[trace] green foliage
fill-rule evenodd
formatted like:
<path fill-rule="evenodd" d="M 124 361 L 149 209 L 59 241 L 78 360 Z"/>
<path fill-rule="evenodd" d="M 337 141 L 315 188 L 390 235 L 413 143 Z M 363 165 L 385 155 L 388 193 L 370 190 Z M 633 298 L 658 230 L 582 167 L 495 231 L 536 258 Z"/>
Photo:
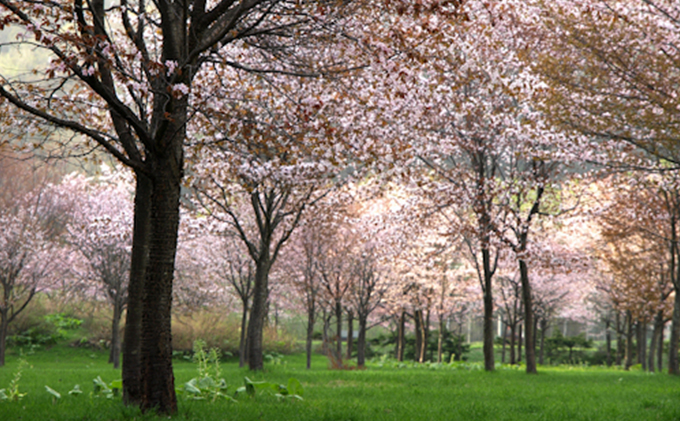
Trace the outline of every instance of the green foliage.
<path fill-rule="evenodd" d="M 218 398 L 232 400 L 234 399 L 227 395 L 228 386 L 221 373 L 220 362 L 221 352 L 216 348 L 212 348 L 206 353 L 206 342 L 198 338 L 193 345 L 193 360 L 197 365 L 198 377 L 194 377 L 183 385 L 178 391 L 188 399 L 195 400 L 207 400 L 214 403 Z"/>
<path fill-rule="evenodd" d="M 234 361 L 220 361 L 221 374 L 229 383 L 228 395 L 233 397 L 237 387 L 245 385 L 244 374 L 254 382 L 265 380 L 276 385 L 285 385 L 292 392 L 288 378 L 295 377 L 305 388 L 304 400 L 276 398 L 274 388 L 257 390 L 254 399 L 244 392 L 237 396 L 238 404 L 228 399 L 217 399 L 214 403 L 182 397 L 174 421 L 232 420 L 295 420 L 300 421 L 343 420 L 364 421 L 419 420 L 570 421 L 579 420 L 602 421 L 680 420 L 680 386 L 673 376 L 599 367 L 565 366 L 539 368 L 539 376 L 527 376 L 522 367 L 497 366 L 495 373 L 484 372 L 477 346 L 473 344 L 470 361 L 441 364 L 402 363 L 405 368 L 391 368 L 394 360 L 386 357 L 384 366 L 369 362 L 367 370 L 341 371 L 328 370 L 326 359 L 313 359 L 310 371 L 305 369 L 305 354 L 286 355 L 287 365 L 269 366 L 263 379 L 263 373 L 247 373 Z M 19 402 L 0 402 L 0 420 L 105 421 L 119 420 L 158 421 L 158 417 L 151 413 L 143 414 L 136 408 L 125 406 L 120 399 L 88 398 L 92 389 L 83 386 L 99 375 L 108 381 L 111 372 L 107 352 L 74 348 L 65 343 L 38 352 L 30 360 L 31 368 L 24 368 L 20 390 L 29 393 Z M 197 375 L 197 363 L 178 359 L 173 365 L 177 384 L 182 385 Z M 0 387 L 7 387 L 19 361 L 11 355 L 4 370 L 0 368 Z M 87 396 L 71 397 L 66 390 L 79 383 Z M 62 398 L 53 406 L 51 394 L 45 392 L 45 383 L 61 394 Z"/>
<path fill-rule="evenodd" d="M 287 386 L 271 382 L 263 381 L 255 382 L 246 377 L 244 379 L 244 385 L 236 390 L 236 395 L 244 393 L 252 398 L 259 394 L 266 392 L 271 393 L 279 399 L 292 399 L 303 400 L 302 396 L 304 391 L 300 381 L 294 378 L 289 378 Z"/>
<path fill-rule="evenodd" d="M 19 392 L 19 383 L 21 379 L 23 370 L 28 364 L 26 360 L 20 358 L 19 364 L 16 370 L 12 379 L 9 384 L 8 388 L 4 389 L 0 389 L 0 401 L 18 401 L 22 399 L 27 394 Z"/>
<path fill-rule="evenodd" d="M 53 396 L 52 403 L 55 404 L 60 398 L 61 400 L 61 394 L 55 390 L 46 385 L 45 384 L 45 388 L 48 393 Z"/>
<path fill-rule="evenodd" d="M 470 351 L 470 346 L 463 335 L 457 335 L 452 332 L 446 330 L 443 332 L 442 355 L 443 361 L 463 361 L 467 360 L 467 355 Z M 370 341 L 369 344 L 373 347 L 381 347 L 386 349 L 386 354 L 392 354 L 397 342 L 397 336 L 395 332 L 391 332 L 387 335 L 382 335 Z M 427 355 L 427 359 L 436 361 L 438 349 L 438 330 L 430 332 L 426 349 Z M 416 339 L 414 335 L 406 335 L 405 339 L 404 360 L 415 360 L 416 348 Z M 367 357 L 371 358 L 377 355 L 370 347 L 367 351 Z"/>
<path fill-rule="evenodd" d="M 103 381 L 99 375 L 93 381 L 93 389 L 92 396 L 96 398 L 97 397 L 104 397 L 107 399 L 112 399 L 115 397 L 119 396 L 120 392 L 122 388 L 122 380 L 117 380 L 112 382 L 108 384 Z"/>
<path fill-rule="evenodd" d="M 559 330 L 555 330 L 553 336 L 545 340 L 545 352 L 551 364 L 580 364 L 587 363 L 587 357 L 583 351 L 592 348 L 593 344 L 591 340 L 586 340 L 583 334 L 571 337 L 565 337 Z"/>
<path fill-rule="evenodd" d="M 8 337 L 7 342 L 8 346 L 28 347 L 28 353 L 32 354 L 41 347 L 54 345 L 59 341 L 67 338 L 67 331 L 78 329 L 84 321 L 68 316 L 64 313 L 53 313 L 43 316 L 42 323 L 40 323 Z"/>

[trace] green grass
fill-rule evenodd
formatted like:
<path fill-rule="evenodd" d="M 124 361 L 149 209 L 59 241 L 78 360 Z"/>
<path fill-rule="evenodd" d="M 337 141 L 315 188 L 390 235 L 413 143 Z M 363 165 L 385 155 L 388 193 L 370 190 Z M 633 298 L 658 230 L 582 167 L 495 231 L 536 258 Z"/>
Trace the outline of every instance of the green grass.
<path fill-rule="evenodd" d="M 598 420 L 680 420 L 680 379 L 663 374 L 650 375 L 639 371 L 628 372 L 598 368 L 542 368 L 537 376 L 529 376 L 515 368 L 500 368 L 492 373 L 483 372 L 476 363 L 466 364 L 456 369 L 435 366 L 395 368 L 391 363 L 382 368 L 375 364 L 363 371 L 328 371 L 325 357 L 315 356 L 312 370 L 304 370 L 304 355 L 284 356 L 282 365 L 268 365 L 263 373 L 251 373 L 231 362 L 222 364 L 222 371 L 232 391 L 243 384 L 243 377 L 286 383 L 291 376 L 300 380 L 305 388 L 304 401 L 278 401 L 274 396 L 264 395 L 251 399 L 243 396 L 237 403 L 225 402 L 187 401 L 180 397 L 179 414 L 171 418 L 178 420 L 339 420 Z M 0 420 L 128 420 L 157 419 L 150 415 L 140 415 L 137 410 L 123 407 L 119 398 L 112 400 L 90 396 L 93 378 L 100 376 L 107 382 L 120 378 L 120 372 L 106 364 L 107 353 L 72 348 L 62 345 L 24 357 L 30 365 L 24 371 L 18 388 L 27 395 L 19 402 L 0 402 Z M 175 361 L 176 384 L 180 385 L 196 376 L 196 365 L 185 361 Z M 6 366 L 0 368 L 0 388 L 7 387 L 18 365 L 18 356 L 11 355 Z M 53 399 L 44 389 L 46 384 L 63 395 L 54 405 Z M 77 383 L 86 392 L 77 397 L 66 394 Z"/>

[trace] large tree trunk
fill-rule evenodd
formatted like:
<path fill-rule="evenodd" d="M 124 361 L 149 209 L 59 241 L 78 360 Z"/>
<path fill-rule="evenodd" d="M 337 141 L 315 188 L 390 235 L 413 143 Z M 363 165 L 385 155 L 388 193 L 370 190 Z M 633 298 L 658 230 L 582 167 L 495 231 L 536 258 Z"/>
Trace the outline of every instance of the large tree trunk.
<path fill-rule="evenodd" d="M 347 347 L 346 345 L 347 350 L 346 359 L 348 360 L 352 358 L 353 346 L 353 327 L 354 317 L 352 310 L 348 310 L 347 325 L 348 326 L 347 333 Z"/>
<path fill-rule="evenodd" d="M 247 297 L 244 299 L 242 299 L 242 308 L 241 327 L 240 331 L 239 352 L 239 367 L 244 367 L 247 362 L 247 329 L 248 311 L 249 301 Z"/>
<path fill-rule="evenodd" d="M 118 369 L 120 366 L 121 340 L 120 335 L 120 320 L 122 315 L 123 307 L 122 298 L 117 297 L 116 301 L 113 306 L 112 332 L 111 335 L 111 348 L 108 362 L 113 364 L 114 369 Z"/>
<path fill-rule="evenodd" d="M 525 343 L 526 363 L 526 372 L 532 374 L 537 373 L 534 334 L 534 319 L 531 288 L 530 284 L 527 264 L 523 259 L 519 259 L 520 277 L 522 288 L 522 294 L 524 306 Z M 526 236 L 524 239 L 524 248 L 526 248 Z M 521 359 L 521 351 L 520 353 L 520 361 Z"/>
<path fill-rule="evenodd" d="M 367 324 L 367 316 L 359 314 L 359 328 L 357 344 L 357 365 L 360 369 L 365 367 L 366 334 Z"/>
<path fill-rule="evenodd" d="M 150 219 L 152 186 L 152 181 L 138 170 L 136 176 L 136 186 L 134 204 L 134 214 L 131 263 L 128 287 L 128 294 L 123 345 L 123 365 L 122 369 L 123 389 L 123 402 L 127 405 L 141 405 L 142 399 L 141 376 L 141 352 L 142 300 L 149 250 Z"/>
<path fill-rule="evenodd" d="M 269 271 L 271 266 L 269 252 L 269 247 L 267 246 L 259 257 L 256 268 L 255 279 L 253 294 L 253 301 L 248 326 L 247 346 L 248 350 L 248 362 L 250 370 L 263 370 L 263 331 L 265 323 L 267 302 L 268 300 L 268 279 Z"/>
<path fill-rule="evenodd" d="M 315 308 L 312 304 L 312 306 L 308 306 L 307 311 L 308 320 L 307 323 L 306 346 L 306 368 L 309 369 L 311 368 L 312 344 L 313 336 L 314 332 L 315 314 Z"/>
<path fill-rule="evenodd" d="M 492 278 L 492 274 L 489 248 L 483 248 L 482 251 L 484 285 L 483 292 L 484 318 L 483 319 L 483 348 L 485 371 L 495 371 L 494 350 L 493 310 Z"/>
<path fill-rule="evenodd" d="M 172 364 L 171 317 L 173 280 L 179 221 L 180 186 L 182 175 L 182 152 L 181 137 L 176 134 L 181 128 L 176 126 L 177 120 L 169 123 L 166 129 L 171 133 L 158 142 L 164 147 L 164 151 L 154 164 L 155 173 L 151 203 L 151 225 L 149 257 L 144 286 L 143 303 L 141 352 L 142 372 L 142 411 L 155 409 L 162 414 L 174 414 L 177 410 L 177 405 Z M 179 119 L 186 114 L 185 110 L 171 116 Z"/>

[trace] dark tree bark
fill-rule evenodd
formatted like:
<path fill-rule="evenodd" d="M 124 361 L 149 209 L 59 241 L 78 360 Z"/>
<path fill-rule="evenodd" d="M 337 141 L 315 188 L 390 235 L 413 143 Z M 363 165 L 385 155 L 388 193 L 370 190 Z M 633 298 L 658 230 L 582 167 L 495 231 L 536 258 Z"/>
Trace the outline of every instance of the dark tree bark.
<path fill-rule="evenodd" d="M 647 323 L 639 320 L 636 327 L 637 332 L 638 356 L 638 364 L 641 364 L 643 371 L 647 371 L 647 353 L 646 355 L 647 347 L 646 343 L 647 341 Z"/>
<path fill-rule="evenodd" d="M 543 365 L 544 363 L 544 353 L 545 337 L 548 326 L 547 320 L 544 318 L 542 318 L 540 323 L 541 325 L 540 351 L 539 356 L 539 364 Z"/>
<path fill-rule="evenodd" d="M 423 347 L 423 336 L 424 338 L 423 329 L 423 321 L 422 310 L 416 310 L 414 313 L 414 323 L 415 345 L 415 353 L 414 358 L 416 362 L 423 362 L 424 355 L 422 355 Z"/>
<path fill-rule="evenodd" d="M 249 297 L 246 297 L 246 299 L 242 301 L 242 309 L 241 324 L 239 346 L 239 367 L 244 367 L 247 363 L 247 327 L 249 304 Z"/>
<path fill-rule="evenodd" d="M 634 335 L 634 323 L 632 319 L 632 315 L 630 311 L 626 311 L 626 354 L 625 369 L 628 371 L 633 364 L 634 343 L 633 339 Z"/>
<path fill-rule="evenodd" d="M 505 365 L 506 359 L 506 351 L 507 333 L 508 327 L 507 323 L 503 322 L 503 319 L 501 319 L 502 331 L 503 331 L 502 336 L 502 342 L 501 359 L 501 363 Z"/>
<path fill-rule="evenodd" d="M 6 340 L 8 332 L 9 322 L 8 317 L 0 317 L 0 367 L 5 366 L 6 344 Z"/>
<path fill-rule="evenodd" d="M 153 192 L 151 198 L 151 235 L 148 264 L 144 286 L 143 300 L 141 353 L 142 373 L 142 410 L 146 411 L 154 409 L 162 413 L 175 413 L 177 409 L 172 362 L 171 327 L 172 288 L 179 221 L 180 185 L 182 176 L 183 154 L 181 141 L 183 140 L 183 124 L 186 114 L 186 104 L 176 104 L 174 124 L 168 123 L 167 136 L 160 136 L 157 143 L 164 146 L 165 152 L 155 164 L 156 174 L 153 178 Z"/>
<path fill-rule="evenodd" d="M 335 305 L 336 329 L 336 336 L 337 340 L 336 345 L 336 354 L 339 360 L 342 358 L 342 303 L 340 300 L 336 300 Z"/>
<path fill-rule="evenodd" d="M 315 315 L 315 309 L 313 304 L 307 308 L 307 322 L 306 343 L 305 347 L 306 353 L 306 369 L 311 369 L 312 345 L 314 331 Z"/>
<path fill-rule="evenodd" d="M 623 334 L 625 327 L 625 320 L 622 326 L 621 319 L 621 312 L 617 310 L 616 314 L 615 321 L 617 341 L 616 364 L 617 366 L 621 366 L 623 362 L 624 352 L 624 347 L 625 349 L 624 343 Z"/>
<path fill-rule="evenodd" d="M 674 300 L 674 308 L 672 318 L 668 360 L 669 367 L 668 370 L 669 374 L 676 375 L 680 375 L 680 364 L 678 356 L 680 337 L 680 293 L 677 293 L 680 289 L 676 288 L 676 292 Z"/>
<path fill-rule="evenodd" d="M 663 311 L 658 311 L 655 315 L 652 335 L 650 343 L 649 352 L 648 369 L 650 372 L 654 372 L 656 367 L 655 360 L 657 353 L 657 348 L 659 341 L 659 337 L 662 333 Z"/>
<path fill-rule="evenodd" d="M 518 327 L 518 356 L 517 360 L 518 364 L 521 363 L 522 359 L 522 350 L 523 326 L 522 322 Z"/>
<path fill-rule="evenodd" d="M 483 299 L 484 307 L 483 330 L 483 335 L 484 339 L 483 344 L 484 363 L 486 371 L 495 371 L 494 350 L 493 312 L 493 305 L 492 280 L 493 272 L 491 268 L 491 263 L 490 252 L 488 248 L 482 248 L 483 272 Z"/>
<path fill-rule="evenodd" d="M 437 357 L 437 361 L 438 363 L 442 363 L 442 359 L 443 343 L 444 332 L 445 326 L 443 314 L 440 311 L 439 318 L 438 336 Z"/>
<path fill-rule="evenodd" d="M 247 338 L 248 350 L 248 362 L 250 370 L 263 370 L 263 331 L 265 322 L 266 310 L 266 306 L 268 298 L 268 278 L 271 265 L 269 254 L 269 247 L 267 246 L 261 250 L 256 266 L 253 301 L 248 326 L 248 334 Z"/>
<path fill-rule="evenodd" d="M 346 359 L 348 360 L 352 358 L 353 348 L 353 331 L 354 317 L 352 309 L 348 309 L 347 314 L 347 327 L 348 325 L 347 334 L 347 347 L 346 345 L 347 350 Z"/>
<path fill-rule="evenodd" d="M 136 171 L 136 186 L 134 204 L 134 216 L 130 274 L 128 286 L 128 297 L 123 344 L 123 365 L 122 369 L 123 387 L 123 402 L 127 405 L 140 405 L 142 401 L 141 370 L 141 337 L 142 315 L 142 298 L 148 261 L 149 245 L 152 183 L 150 179 L 140 171 Z"/>
<path fill-rule="evenodd" d="M 359 328 L 357 342 L 357 367 L 361 368 L 365 367 L 365 359 L 366 341 L 367 321 L 367 317 L 360 314 L 358 319 L 359 323 Z"/>
<path fill-rule="evenodd" d="M 401 362 L 403 362 L 404 355 L 405 335 L 406 311 L 402 310 L 399 316 L 397 337 L 396 352 L 396 359 Z"/>
<path fill-rule="evenodd" d="M 612 364 L 612 359 L 611 350 L 612 352 L 611 343 L 611 331 L 610 326 L 611 322 L 608 318 L 605 322 L 606 326 L 606 363 L 609 368 Z"/>
<path fill-rule="evenodd" d="M 125 303 L 120 301 L 122 301 L 122 297 L 117 297 L 116 303 L 114 303 L 113 310 L 111 344 L 110 354 L 108 362 L 113 364 L 114 369 L 120 368 L 121 341 L 120 332 L 120 322 Z"/>
<path fill-rule="evenodd" d="M 529 280 L 528 269 L 527 265 L 524 259 L 519 259 L 520 277 L 522 284 L 522 294 L 524 306 L 525 345 L 526 361 L 526 372 L 532 374 L 537 373 L 534 333 L 534 318 L 532 298 L 531 288 Z M 526 233 L 523 242 L 526 249 Z M 521 359 L 521 350 L 520 352 L 520 361 Z"/>

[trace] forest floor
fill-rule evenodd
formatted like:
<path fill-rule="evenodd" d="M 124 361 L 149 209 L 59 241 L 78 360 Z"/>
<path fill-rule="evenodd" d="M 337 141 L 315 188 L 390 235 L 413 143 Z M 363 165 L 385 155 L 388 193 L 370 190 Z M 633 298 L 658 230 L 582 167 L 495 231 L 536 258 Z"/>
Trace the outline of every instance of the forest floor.
<path fill-rule="evenodd" d="M 287 385 L 290 378 L 298 379 L 304 390 L 301 400 L 289 397 L 280 398 L 267 391 L 258 391 L 253 398 L 242 392 L 235 400 L 218 397 L 216 401 L 190 399 L 197 396 L 187 392 L 178 395 L 179 413 L 167 420 L 308 420 L 313 421 L 378 420 L 680 420 L 680 379 L 668 375 L 592 367 L 540 367 L 538 375 L 527 375 L 518 367 L 499 366 L 495 372 L 485 373 L 478 362 L 451 365 L 398 363 L 391 361 L 374 361 L 364 370 L 330 370 L 325 356 L 314 354 L 312 370 L 305 370 L 304 354 L 287 356 L 270 358 L 263 372 L 252 373 L 231 361 L 220 363 L 221 375 L 227 383 L 226 395 L 232 397 L 247 376 L 253 381 L 265 381 Z M 26 394 L 19 400 L 0 400 L 0 420 L 100 420 L 104 421 L 150 420 L 159 418 L 122 405 L 120 396 L 106 397 L 104 392 L 94 394 L 93 381 L 99 376 L 106 385 L 120 379 L 120 372 L 107 363 L 107 352 L 70 347 L 63 343 L 46 350 L 8 356 L 6 366 L 0 368 L 0 387 L 9 396 L 18 371 L 22 375 L 14 384 L 19 393 Z M 177 389 L 183 389 L 185 383 L 198 375 L 198 364 L 178 358 L 174 362 Z M 82 394 L 68 394 L 78 384 Z M 45 386 L 58 393 L 60 398 L 48 391 Z"/>

